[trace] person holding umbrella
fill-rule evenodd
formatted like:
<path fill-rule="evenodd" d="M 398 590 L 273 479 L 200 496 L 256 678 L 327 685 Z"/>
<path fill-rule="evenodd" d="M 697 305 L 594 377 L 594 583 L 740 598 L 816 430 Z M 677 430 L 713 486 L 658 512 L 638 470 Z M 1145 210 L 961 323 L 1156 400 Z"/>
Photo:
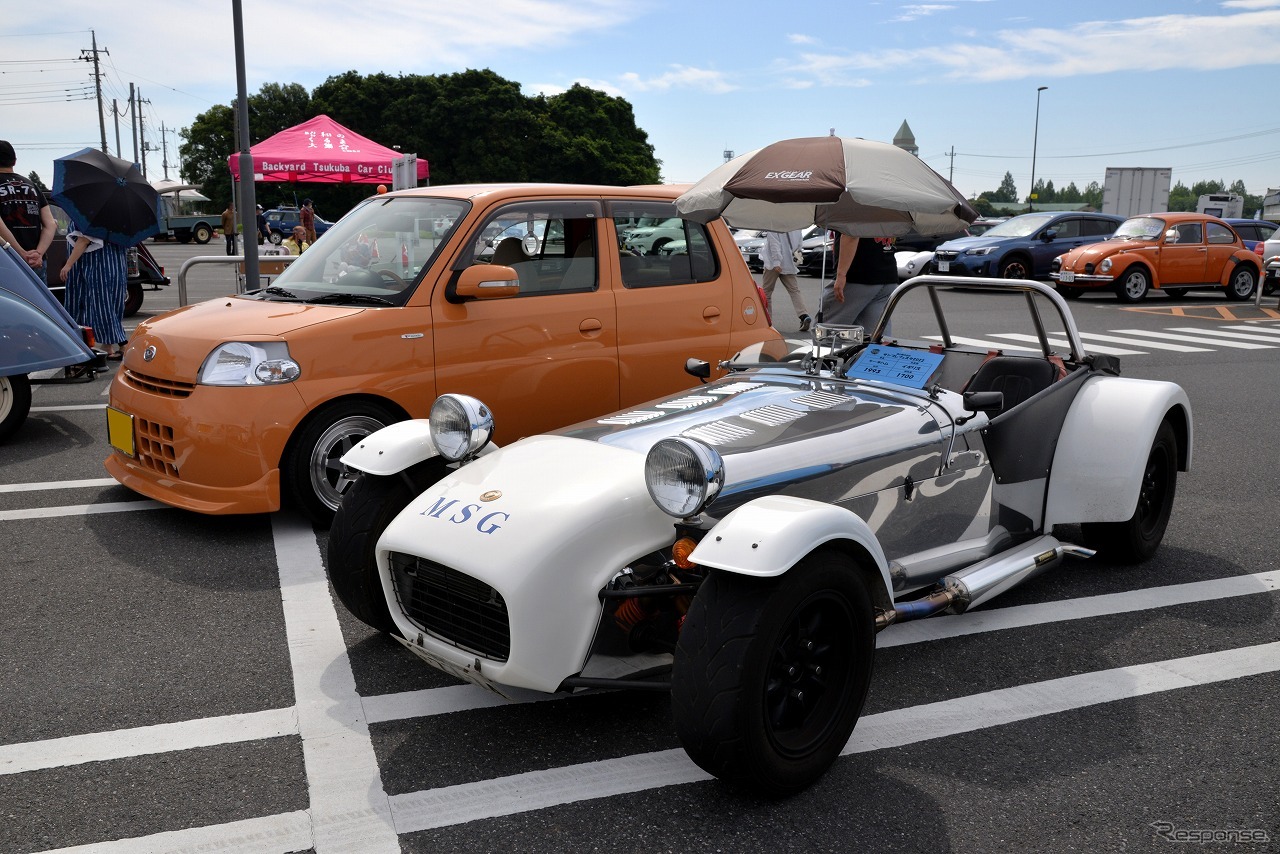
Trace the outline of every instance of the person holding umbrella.
<path fill-rule="evenodd" d="M 66 307 L 78 323 L 91 327 L 110 360 L 122 360 L 122 346 L 127 339 L 122 320 L 127 291 L 127 248 L 160 231 L 160 197 L 134 164 L 94 149 L 84 149 L 74 154 L 55 160 L 52 199 L 66 212 L 74 227 L 68 234 L 69 254 L 59 276 L 66 284 Z"/>

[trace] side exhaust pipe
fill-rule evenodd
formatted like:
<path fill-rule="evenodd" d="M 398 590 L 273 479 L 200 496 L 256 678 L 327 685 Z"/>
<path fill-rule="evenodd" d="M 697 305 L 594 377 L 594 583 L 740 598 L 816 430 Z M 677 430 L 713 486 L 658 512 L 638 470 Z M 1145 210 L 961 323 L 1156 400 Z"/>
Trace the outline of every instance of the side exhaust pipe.
<path fill-rule="evenodd" d="M 959 614 L 996 596 L 1059 563 L 1064 556 L 1087 558 L 1096 554 L 1093 550 L 1071 544 L 1060 543 L 1054 536 L 1044 535 L 1013 550 L 978 563 L 944 577 L 933 590 L 921 598 L 897 604 L 891 609 L 876 616 L 878 630 L 891 624 L 932 616 L 946 610 Z"/>

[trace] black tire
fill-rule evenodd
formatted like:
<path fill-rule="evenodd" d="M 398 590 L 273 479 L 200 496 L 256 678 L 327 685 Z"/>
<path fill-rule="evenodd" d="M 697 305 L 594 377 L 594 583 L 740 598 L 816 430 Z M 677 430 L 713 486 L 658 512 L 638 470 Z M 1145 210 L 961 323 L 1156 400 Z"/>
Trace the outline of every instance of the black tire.
<path fill-rule="evenodd" d="M 1030 261 L 1023 256 L 1015 255 L 1002 261 L 998 268 L 998 277 L 1010 279 L 1032 279 Z"/>
<path fill-rule="evenodd" d="M 405 472 L 390 476 L 360 475 L 345 493 L 332 521 L 328 541 L 327 571 L 337 597 L 355 617 L 375 630 L 390 634 L 396 633 L 378 573 L 374 551 L 379 538 L 393 519 L 425 488 L 445 475 L 447 468 L 444 459 L 435 458 L 415 465 Z"/>
<path fill-rule="evenodd" d="M 192 237 L 190 230 L 184 230 L 176 233 L 177 240 L 183 244 L 190 244 Z"/>
<path fill-rule="evenodd" d="M 1146 270 L 1140 267 L 1131 267 L 1122 274 L 1116 281 L 1114 288 L 1117 297 L 1120 302 L 1133 304 L 1140 302 L 1145 299 L 1150 290 L 1150 277 Z"/>
<path fill-rule="evenodd" d="M 1082 296 L 1083 290 L 1079 288 L 1070 286 L 1059 285 L 1055 288 L 1063 298 L 1069 300 L 1077 300 Z"/>
<path fill-rule="evenodd" d="M 1148 559 L 1154 555 L 1164 536 L 1170 516 L 1176 490 L 1178 448 L 1176 437 L 1168 422 L 1164 422 L 1156 434 L 1143 473 L 1137 505 L 1132 516 L 1124 522 L 1108 523 L 1086 523 L 1081 526 L 1085 544 L 1110 560 L 1121 563 L 1138 563 Z"/>
<path fill-rule="evenodd" d="M 192 236 L 197 243 L 203 245 L 209 243 L 213 235 L 213 230 L 211 226 L 203 223 L 199 223 L 194 228 L 192 232 Z"/>
<path fill-rule="evenodd" d="M 340 401 L 324 407 L 312 414 L 291 442 L 285 453 L 281 468 L 282 487 L 293 503 L 317 524 L 325 528 L 331 523 L 342 494 L 354 474 L 339 462 L 340 458 L 362 438 L 383 427 L 403 419 L 388 407 L 373 401 L 346 402 Z"/>
<path fill-rule="evenodd" d="M 1263 296 L 1269 296 L 1275 293 L 1277 289 L 1277 278 L 1269 276 L 1264 279 L 1263 286 Z"/>
<path fill-rule="evenodd" d="M 284 238 L 282 232 L 271 231 L 268 238 L 270 243 L 277 246 L 282 244 Z"/>
<path fill-rule="evenodd" d="M 22 424 L 29 414 L 31 403 L 31 390 L 28 376 L 19 374 L 0 378 L 0 443 L 6 441 Z"/>
<path fill-rule="evenodd" d="M 1226 290 L 1227 298 L 1232 301 L 1245 301 L 1251 298 L 1257 285 L 1257 272 L 1245 263 L 1240 263 L 1233 271 Z"/>
<path fill-rule="evenodd" d="M 875 648 L 871 597 L 857 568 L 839 552 L 821 550 L 806 557 L 779 579 L 759 579 L 713 570 L 696 595 L 681 630 L 672 670 L 672 706 L 676 729 L 686 751 L 696 764 L 726 782 L 771 796 L 783 796 L 805 788 L 821 776 L 843 750 L 861 712 L 869 685 Z"/>
<path fill-rule="evenodd" d="M 654 256 L 659 255 L 662 248 L 668 244 L 670 240 L 666 238 L 660 238 L 653 243 L 648 254 Z"/>
<path fill-rule="evenodd" d="M 126 297 L 122 317 L 130 317 L 135 315 L 140 309 L 143 303 L 144 296 L 141 283 L 136 281 L 131 281 L 127 283 Z"/>
<path fill-rule="evenodd" d="M 1161 288 L 1170 298 L 1177 299 L 1181 299 L 1185 297 L 1188 291 L 1187 288 L 1170 287 L 1170 288 Z"/>

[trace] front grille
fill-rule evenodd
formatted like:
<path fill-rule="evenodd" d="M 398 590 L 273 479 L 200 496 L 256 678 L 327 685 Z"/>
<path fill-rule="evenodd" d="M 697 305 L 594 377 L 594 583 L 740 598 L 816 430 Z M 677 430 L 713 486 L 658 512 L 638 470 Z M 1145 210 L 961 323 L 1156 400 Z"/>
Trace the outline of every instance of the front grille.
<path fill-rule="evenodd" d="M 935 257 L 936 259 L 952 261 L 956 259 L 960 254 L 956 251 L 942 251 L 940 250 L 935 252 Z"/>
<path fill-rule="evenodd" d="M 184 398 L 189 397 L 195 388 L 196 384 L 164 379 L 148 375 L 125 368 L 121 375 L 121 379 L 126 385 L 142 391 L 173 398 Z"/>
<path fill-rule="evenodd" d="M 173 440 L 175 430 L 170 426 L 138 417 L 135 420 L 135 449 L 137 460 L 141 465 L 157 473 L 174 478 L 179 477 Z"/>
<path fill-rule="evenodd" d="M 510 628 L 507 608 L 503 597 L 492 587 L 464 573 L 416 556 L 393 552 L 389 556 L 395 594 L 402 611 L 421 629 L 437 638 L 469 652 L 497 661 L 507 661 L 510 650 Z"/>

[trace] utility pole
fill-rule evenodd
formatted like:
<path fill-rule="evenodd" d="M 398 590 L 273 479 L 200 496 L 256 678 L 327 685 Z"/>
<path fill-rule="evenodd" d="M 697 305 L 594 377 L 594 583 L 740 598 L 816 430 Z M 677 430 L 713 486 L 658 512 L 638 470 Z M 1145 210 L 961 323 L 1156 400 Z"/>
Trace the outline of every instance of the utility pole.
<path fill-rule="evenodd" d="M 138 126 L 137 119 L 138 113 L 136 105 L 135 85 L 131 81 L 129 98 L 130 106 L 130 114 L 132 131 L 133 151 L 133 162 L 138 164 L 139 160 L 138 133 Z"/>
<path fill-rule="evenodd" d="M 119 116 L 120 116 L 117 99 L 112 98 L 112 109 L 116 141 L 116 156 L 122 158 Z"/>
<path fill-rule="evenodd" d="M 167 140 L 165 125 L 162 121 L 161 130 L 163 155 L 162 156 L 162 165 L 164 180 L 168 180 Z"/>
<path fill-rule="evenodd" d="M 153 151 L 158 150 L 156 146 L 148 144 L 145 137 L 145 121 L 142 109 L 142 104 L 145 103 L 149 105 L 150 101 L 142 98 L 139 89 L 137 98 L 138 112 L 138 121 L 139 137 L 141 152 L 141 159 L 140 166 L 144 178 L 147 178 L 146 154 L 148 150 Z"/>
<path fill-rule="evenodd" d="M 949 176 L 948 180 L 952 183 L 954 183 L 953 179 L 954 175 L 954 159 L 955 155 L 954 144 L 948 154 L 950 161 Z"/>
<path fill-rule="evenodd" d="M 96 43 L 96 31 L 91 29 L 92 46 L 91 51 L 81 50 L 81 59 L 92 60 L 100 129 L 101 149 L 104 153 L 109 153 L 106 133 L 99 59 L 99 49 Z M 104 48 L 100 51 L 109 55 L 109 50 Z M 86 55 L 91 53 L 91 57 Z"/>
<path fill-rule="evenodd" d="M 178 179 L 181 180 L 182 176 L 182 167 L 180 147 L 177 142 L 178 129 L 168 129 L 162 132 L 165 134 L 175 134 L 175 154 L 176 160 L 175 167 L 178 173 Z"/>

